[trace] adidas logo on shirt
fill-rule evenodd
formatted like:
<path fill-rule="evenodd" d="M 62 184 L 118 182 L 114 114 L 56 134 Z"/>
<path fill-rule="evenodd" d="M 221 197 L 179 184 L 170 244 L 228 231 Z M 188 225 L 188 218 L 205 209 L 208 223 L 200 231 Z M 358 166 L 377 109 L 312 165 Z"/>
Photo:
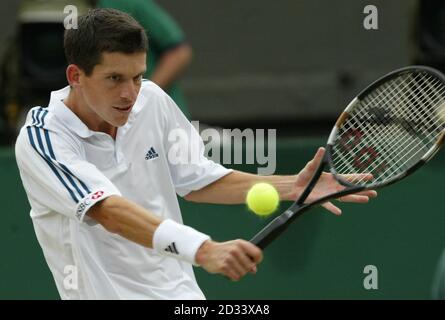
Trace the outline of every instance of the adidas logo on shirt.
<path fill-rule="evenodd" d="M 153 147 L 151 147 L 146 154 L 145 157 L 146 160 L 151 160 L 160 156 L 158 154 Z"/>
<path fill-rule="evenodd" d="M 179 253 L 175 245 L 175 242 L 172 242 L 168 247 L 164 249 L 167 253 L 168 252 L 175 254 L 179 254 Z"/>

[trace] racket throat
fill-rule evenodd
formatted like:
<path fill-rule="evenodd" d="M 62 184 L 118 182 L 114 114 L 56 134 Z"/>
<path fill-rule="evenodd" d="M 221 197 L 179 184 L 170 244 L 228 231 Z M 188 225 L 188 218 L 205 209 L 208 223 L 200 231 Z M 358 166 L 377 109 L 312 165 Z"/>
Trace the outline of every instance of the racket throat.
<path fill-rule="evenodd" d="M 282 214 L 273 220 L 265 227 L 250 240 L 250 242 L 256 245 L 260 248 L 263 249 L 284 231 L 290 224 L 287 222 L 292 219 L 295 213 L 289 209 Z"/>

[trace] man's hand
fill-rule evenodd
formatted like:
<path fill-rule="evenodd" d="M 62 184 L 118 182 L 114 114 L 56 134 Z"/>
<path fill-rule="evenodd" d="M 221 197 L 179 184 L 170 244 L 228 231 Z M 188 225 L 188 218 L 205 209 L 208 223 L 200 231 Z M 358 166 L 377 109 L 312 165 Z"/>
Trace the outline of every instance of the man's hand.
<path fill-rule="evenodd" d="M 296 178 L 291 197 L 295 200 L 303 191 L 308 184 L 321 162 L 325 152 L 325 148 L 319 148 L 313 159 L 307 163 L 307 164 L 299 173 Z M 316 185 L 306 200 L 307 203 L 318 199 L 330 194 L 343 190 L 345 187 L 336 181 L 332 174 L 328 173 L 322 173 Z M 369 198 L 373 198 L 377 196 L 377 192 L 373 190 L 362 191 L 362 192 L 341 197 L 337 200 L 344 202 L 365 203 L 369 202 Z M 337 215 L 341 215 L 341 209 L 336 206 L 331 202 L 322 203 L 322 206 L 331 212 Z M 359 175 L 349 175 L 345 178 L 352 180 L 358 177 L 368 179 L 372 179 L 372 175 Z"/>
<path fill-rule="evenodd" d="M 207 271 L 210 273 L 219 273 L 229 278 L 234 281 L 238 281 L 249 272 L 255 274 L 257 270 L 256 265 L 260 263 L 263 257 L 262 252 L 258 247 L 247 241 L 243 240 L 236 240 L 220 243 L 209 240 L 206 240 L 196 253 L 196 262 Z"/>

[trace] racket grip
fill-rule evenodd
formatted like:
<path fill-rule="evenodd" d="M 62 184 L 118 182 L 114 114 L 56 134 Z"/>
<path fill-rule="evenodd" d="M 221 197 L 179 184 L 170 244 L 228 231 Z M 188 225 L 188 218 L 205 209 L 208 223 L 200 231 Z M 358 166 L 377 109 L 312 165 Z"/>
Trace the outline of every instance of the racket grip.
<path fill-rule="evenodd" d="M 260 249 L 264 249 L 266 247 L 277 237 L 284 231 L 286 230 L 289 225 L 288 221 L 294 213 L 290 210 L 288 210 L 276 218 L 254 236 L 250 241 L 252 243 L 259 247 Z"/>

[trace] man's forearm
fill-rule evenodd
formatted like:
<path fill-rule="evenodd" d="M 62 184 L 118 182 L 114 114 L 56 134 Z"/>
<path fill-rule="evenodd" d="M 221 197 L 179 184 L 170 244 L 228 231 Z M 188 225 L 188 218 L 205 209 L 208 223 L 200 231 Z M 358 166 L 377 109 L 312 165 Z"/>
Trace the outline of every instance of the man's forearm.
<path fill-rule="evenodd" d="M 235 171 L 218 180 L 202 189 L 192 192 L 185 196 L 185 199 L 190 201 L 197 202 L 221 204 L 239 204 L 244 203 L 248 191 L 253 184 L 260 182 L 266 182 L 275 186 L 280 195 L 280 200 L 292 200 L 292 188 L 295 182 L 296 176 L 261 176 L 239 171 Z"/>
<path fill-rule="evenodd" d="M 167 218 L 163 220 L 142 207 L 120 196 L 111 196 L 91 208 L 88 212 L 89 217 L 93 218 L 98 222 L 108 231 L 119 235 L 131 241 L 146 247 L 154 249 L 158 254 L 170 256 L 193 264 L 196 263 L 196 254 L 203 244 L 211 239 L 209 236 L 192 228 L 176 222 L 172 219 Z"/>
<path fill-rule="evenodd" d="M 149 248 L 153 248 L 153 236 L 156 229 L 162 221 L 161 219 L 144 208 L 122 197 L 116 196 L 112 196 L 95 205 L 88 211 L 88 215 L 99 223 L 110 232 L 118 234 L 123 237 L 134 242 Z"/>
<path fill-rule="evenodd" d="M 188 65 L 191 61 L 192 51 L 191 47 L 187 44 L 183 44 L 167 52 L 161 56 L 159 61 L 150 79 L 166 91 L 171 84 L 171 83 L 176 80 Z"/>

